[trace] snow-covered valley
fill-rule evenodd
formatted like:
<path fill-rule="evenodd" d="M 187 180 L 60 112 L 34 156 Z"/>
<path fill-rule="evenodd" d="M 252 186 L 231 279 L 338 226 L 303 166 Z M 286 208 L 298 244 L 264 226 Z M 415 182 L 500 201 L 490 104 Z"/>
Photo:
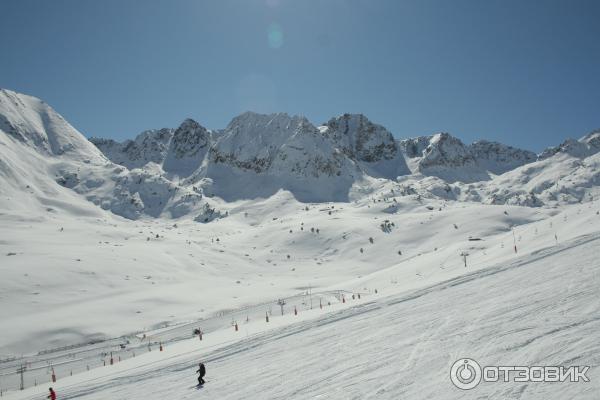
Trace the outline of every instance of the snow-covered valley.
<path fill-rule="evenodd" d="M 50 381 L 51 362 L 60 377 L 54 385 L 65 398 L 192 398 L 193 369 L 199 358 L 208 363 L 210 384 L 202 389 L 208 398 L 459 398 L 466 394 L 452 386 L 447 373 L 455 359 L 468 356 L 493 365 L 589 365 L 591 382 L 575 384 L 483 384 L 468 395 L 478 398 L 592 398 L 598 391 L 598 263 L 595 256 L 599 237 L 600 135 L 598 131 L 537 154 L 484 140 L 467 146 L 448 134 L 400 140 L 362 115 L 343 115 L 317 127 L 303 117 L 246 113 L 237 117 L 222 131 L 212 131 L 189 119 L 176 129 L 151 130 L 126 143 L 85 138 L 45 103 L 31 97 L 4 90 L 0 91 L 0 322 L 0 389 L 18 388 L 17 366 L 27 363 L 32 371 L 25 374 L 27 391 L 8 394 L 7 398 L 38 398 L 47 388 L 30 386 Z M 123 363 L 103 366 L 111 350 Z M 202 325 L 207 336 L 201 343 L 191 331 Z M 282 317 L 276 299 L 287 299 Z M 159 342 L 165 342 L 165 352 L 156 351 Z M 150 342 L 154 351 L 140 354 Z"/>

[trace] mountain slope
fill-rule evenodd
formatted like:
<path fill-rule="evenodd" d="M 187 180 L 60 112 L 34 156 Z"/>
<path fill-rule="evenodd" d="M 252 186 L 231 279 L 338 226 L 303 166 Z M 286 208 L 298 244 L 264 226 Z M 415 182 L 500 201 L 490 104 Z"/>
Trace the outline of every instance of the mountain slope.
<path fill-rule="evenodd" d="M 100 163 L 106 159 L 99 150 L 90 143 L 61 116 L 45 103 L 37 98 L 2 89 L 0 89 L 0 130 L 23 144 L 35 149 L 41 153 L 51 156 L 63 156 L 72 160 Z"/>
<path fill-rule="evenodd" d="M 311 398 L 346 399 L 350 397 L 392 399 L 406 397 L 417 399 L 443 398 L 452 399 L 475 398 L 519 398 L 560 399 L 565 398 L 594 399 L 599 388 L 598 355 L 599 346 L 594 336 L 600 324 L 595 303 L 597 275 L 594 261 L 599 238 L 598 232 L 518 257 L 510 261 L 476 270 L 461 268 L 454 277 L 435 283 L 425 283 L 409 289 L 388 286 L 376 295 L 372 289 L 374 282 L 364 283 L 361 300 L 348 298 L 346 304 L 335 303 L 321 310 L 300 306 L 298 317 L 288 310 L 285 316 L 273 315 L 268 325 L 261 317 L 240 323 L 240 333 L 229 327 L 207 334 L 203 343 L 194 338 L 168 345 L 164 352 L 148 352 L 112 366 L 99 368 L 59 380 L 54 386 L 63 397 L 94 400 L 117 396 L 130 399 L 197 398 L 193 372 L 199 360 L 207 365 L 207 383 L 199 392 L 203 397 L 230 399 L 249 397 L 260 399 L 287 398 Z M 465 357 L 473 358 L 482 366 L 591 366 L 587 373 L 590 382 L 513 382 L 483 382 L 468 392 L 452 386 L 449 373 L 454 362 Z M 47 389 L 34 387 L 22 392 L 9 393 L 8 399 L 36 399 Z"/>

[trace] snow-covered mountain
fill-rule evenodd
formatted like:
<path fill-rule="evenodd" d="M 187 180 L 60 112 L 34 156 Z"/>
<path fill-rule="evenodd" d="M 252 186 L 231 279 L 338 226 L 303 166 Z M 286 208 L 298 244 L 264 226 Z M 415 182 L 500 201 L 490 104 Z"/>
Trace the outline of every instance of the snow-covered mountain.
<path fill-rule="evenodd" d="M 360 173 L 393 179 L 400 175 L 409 173 L 392 134 L 381 126 L 370 122 L 365 116 L 346 114 L 332 119 L 322 126 L 316 127 L 304 117 L 288 115 L 284 113 L 268 115 L 246 112 L 232 120 L 223 131 L 213 133 L 191 119 L 186 120 L 173 132 L 167 129 L 143 132 L 133 141 L 118 143 L 111 140 L 95 138 L 89 139 L 95 144 L 114 162 L 130 168 L 139 168 L 150 162 L 162 164 L 164 171 L 183 177 L 196 173 L 204 166 L 204 173 L 210 165 L 223 164 L 238 170 L 279 175 L 289 174 L 300 177 L 341 176 L 344 168 L 351 175 Z"/>
<path fill-rule="evenodd" d="M 419 172 L 424 175 L 437 176 L 448 181 L 472 182 L 491 179 L 491 174 L 499 175 L 528 163 L 536 161 L 537 157 L 533 152 L 514 148 L 500 143 L 481 140 L 468 145 L 463 144 L 460 140 L 447 133 L 439 133 L 432 136 L 418 137 L 400 141 L 400 145 L 412 166 L 412 172 Z"/>
<path fill-rule="evenodd" d="M 98 147 L 88 140 L 49 106 L 37 98 L 2 89 L 0 93 L 0 192 L 6 195 L 2 199 L 27 212 L 38 209 L 73 211 L 85 209 L 88 215 L 101 215 L 100 208 L 130 219 L 136 219 L 144 215 L 157 217 L 161 215 L 176 218 L 185 215 L 197 216 L 202 214 L 206 204 L 201 193 L 192 186 L 183 186 L 166 178 L 163 169 L 152 162 L 161 162 L 161 154 L 167 151 L 161 148 L 171 135 L 169 130 L 146 132 L 123 146 L 110 141 L 94 140 Z M 111 156 L 130 166 L 143 165 L 144 169 L 130 169 L 110 162 Z M 108 159 L 99 149 L 106 151 Z"/>
<path fill-rule="evenodd" d="M 3 133 L 24 146 L 35 150 L 43 155 L 56 157 L 61 156 L 66 159 L 90 162 L 102 162 L 106 159 L 99 150 L 92 145 L 60 115 L 44 102 L 34 97 L 3 89 L 0 89 L 0 129 Z"/>
<path fill-rule="evenodd" d="M 281 189 L 289 190 L 298 198 L 304 201 L 348 200 L 350 189 L 354 183 L 370 178 L 382 178 L 393 179 L 409 171 L 393 137 L 385 128 L 372 123 L 364 116 L 347 114 L 330 120 L 326 125 L 317 127 L 301 116 L 290 116 L 284 113 L 267 115 L 247 112 L 232 120 L 224 130 L 215 132 L 210 131 L 191 119 L 186 120 L 171 136 L 165 129 L 163 135 L 143 133 L 133 142 L 127 141 L 121 144 L 95 138 L 91 140 L 114 162 L 129 168 L 141 168 L 151 162 L 159 164 L 168 179 L 179 181 L 183 179 L 188 184 L 199 184 L 212 194 L 228 200 L 247 198 L 267 197 Z"/>
<path fill-rule="evenodd" d="M 337 148 L 362 167 L 360 168 L 371 176 L 392 179 L 410 173 L 407 165 L 392 134 L 382 126 L 371 122 L 362 114 L 345 114 L 331 119 L 323 126 L 318 129 L 331 140 Z"/>
<path fill-rule="evenodd" d="M 212 141 L 212 133 L 194 120 L 187 119 L 174 131 L 168 149 L 165 154 L 162 165 L 164 171 L 180 177 L 187 177 L 201 166 L 205 159 Z"/>
<path fill-rule="evenodd" d="M 545 159 L 560 153 L 579 158 L 584 158 L 594 154 L 600 151 L 600 130 L 596 130 L 577 140 L 570 138 L 566 140 L 558 146 L 554 147 L 550 147 L 546 149 L 540 154 L 539 159 Z"/>
<path fill-rule="evenodd" d="M 134 139 L 120 143 L 107 139 L 93 138 L 88 141 L 42 100 L 3 89 L 0 93 L 0 123 L 3 157 L 1 174 L 18 186 L 24 182 L 44 180 L 44 185 L 29 185 L 44 188 L 46 198 L 53 196 L 59 185 L 100 207 L 132 220 L 145 216 L 175 218 L 187 216 L 205 222 L 226 216 L 227 202 L 267 198 L 282 190 L 289 192 L 301 202 L 353 201 L 402 181 L 401 192 L 426 198 L 487 203 L 538 206 L 578 202 L 593 198 L 598 190 L 597 154 L 600 150 L 600 131 L 593 132 L 579 140 L 568 140 L 559 146 L 547 149 L 538 158 L 534 153 L 498 143 L 481 140 L 468 145 L 447 133 L 396 141 L 389 131 L 360 114 L 343 114 L 317 127 L 304 117 L 281 113 L 267 115 L 247 112 L 236 117 L 222 130 L 211 131 L 190 118 L 175 129 L 166 128 L 142 132 Z"/>
<path fill-rule="evenodd" d="M 345 167 L 349 173 L 351 168 L 348 162 L 325 136 L 312 124 L 305 117 L 288 115 L 283 113 L 267 115 L 246 112 L 232 120 L 223 132 L 211 151 L 210 161 L 215 164 L 224 164 L 243 171 L 252 171 L 258 174 L 265 173 L 276 176 L 289 175 L 296 177 L 340 176 Z"/>

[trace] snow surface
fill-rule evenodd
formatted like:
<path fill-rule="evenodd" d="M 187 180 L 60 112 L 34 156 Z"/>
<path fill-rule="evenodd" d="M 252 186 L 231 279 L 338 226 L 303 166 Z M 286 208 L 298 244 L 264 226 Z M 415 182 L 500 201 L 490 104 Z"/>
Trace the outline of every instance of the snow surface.
<path fill-rule="evenodd" d="M 577 141 L 586 151 L 560 151 L 534 160 L 528 152 L 484 141 L 467 146 L 446 134 L 395 142 L 388 131 L 362 116 L 345 114 L 317 128 L 303 117 L 247 113 L 235 118 L 224 131 L 211 131 L 188 119 L 176 130 L 149 131 L 124 145 L 97 139 L 89 142 L 43 101 L 3 89 L 0 93 L 0 349 L 0 390 L 18 388 L 17 366 L 27 364 L 26 391 L 3 394 L 10 399 L 40 398 L 47 389 L 51 364 L 59 376 L 59 398 L 191 398 L 200 394 L 209 398 L 516 398 L 593 398 L 598 391 L 598 264 L 595 256 L 600 234 L 598 133 L 593 133 Z M 468 356 L 486 364 L 591 365 L 590 384 L 484 384 L 469 393 L 453 388 L 447 375 L 453 360 Z M 201 359 L 207 363 L 209 383 L 198 393 L 192 389 L 194 365 Z M 124 361 L 103 367 L 111 352 Z M 200 325 L 206 334 L 202 343 L 191 332 Z M 285 315 L 280 317 L 276 301 L 286 298 Z"/>
<path fill-rule="evenodd" d="M 320 309 L 304 310 L 297 316 L 290 314 L 272 318 L 269 324 L 260 319 L 241 324 L 239 332 L 230 328 L 207 335 L 202 342 L 194 338 L 122 362 L 61 379 L 54 386 L 61 398 L 102 399 L 160 399 L 167 398 L 190 399 L 199 396 L 194 387 L 196 363 L 201 359 L 207 366 L 207 383 L 199 395 L 222 399 L 254 398 L 258 399 L 311 398 L 346 399 L 395 398 L 563 398 L 594 399 L 598 391 L 600 379 L 597 334 L 600 324 L 598 315 L 597 290 L 600 279 L 596 257 L 600 233 L 596 232 L 526 254 L 498 264 L 471 268 L 454 265 L 455 277 L 433 284 L 413 285 L 413 289 L 406 290 L 403 283 L 387 285 L 377 293 L 364 291 L 361 299 Z M 589 383 L 482 383 L 470 393 L 452 387 L 449 378 L 450 364 L 467 355 L 486 365 L 590 365 Z M 7 399 L 36 399 L 47 389 L 40 387 L 7 395 Z"/>

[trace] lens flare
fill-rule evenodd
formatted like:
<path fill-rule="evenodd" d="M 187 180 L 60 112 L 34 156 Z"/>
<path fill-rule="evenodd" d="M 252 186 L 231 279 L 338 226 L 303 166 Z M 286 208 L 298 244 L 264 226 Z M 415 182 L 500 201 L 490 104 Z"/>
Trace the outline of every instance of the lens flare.
<path fill-rule="evenodd" d="M 270 48 L 274 49 L 278 49 L 282 47 L 284 41 L 283 32 L 279 24 L 274 23 L 269 26 L 268 31 L 268 44 Z"/>

